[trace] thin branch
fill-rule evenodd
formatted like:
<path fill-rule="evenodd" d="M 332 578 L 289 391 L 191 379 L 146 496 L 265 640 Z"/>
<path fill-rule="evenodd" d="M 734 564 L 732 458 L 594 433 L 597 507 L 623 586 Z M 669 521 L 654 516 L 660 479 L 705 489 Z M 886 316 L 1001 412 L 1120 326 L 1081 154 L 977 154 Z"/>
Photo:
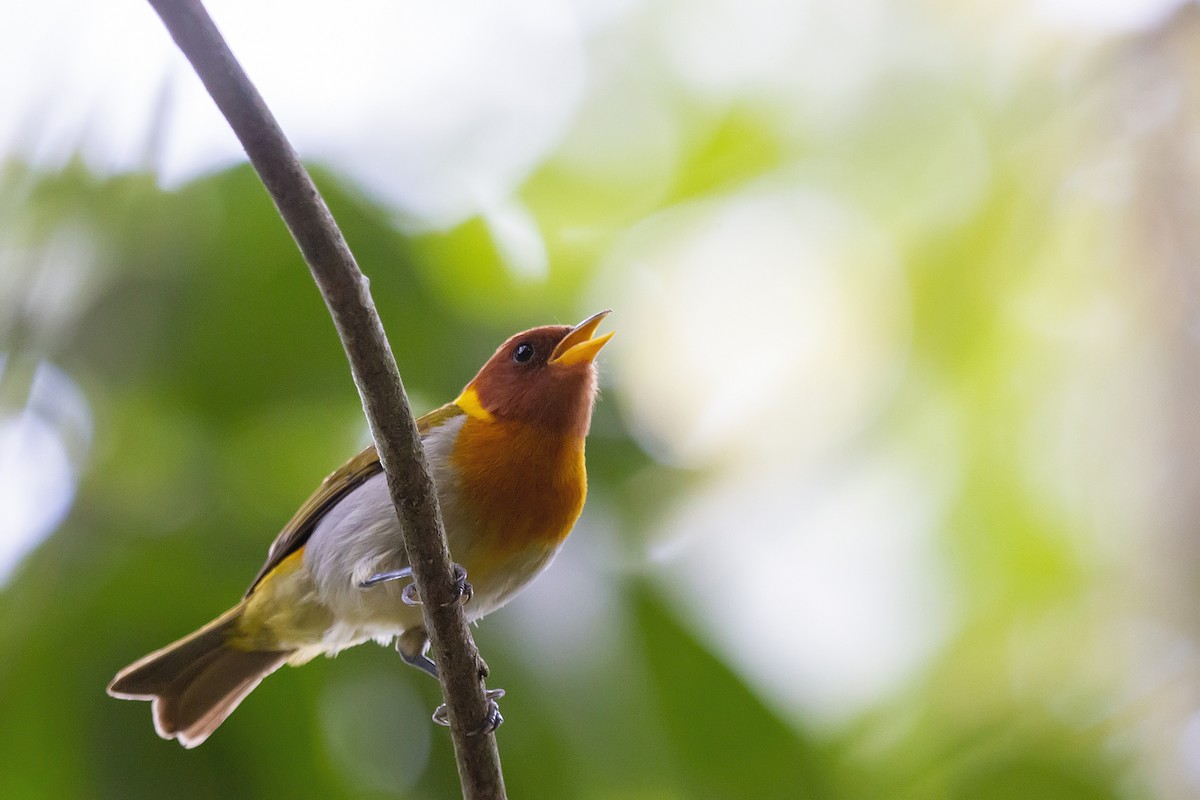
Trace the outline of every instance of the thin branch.
<path fill-rule="evenodd" d="M 486 714 L 482 664 L 460 604 L 454 601 L 451 563 L 433 485 L 415 422 L 390 348 L 363 275 L 317 189 L 265 103 L 229 49 L 200 0 L 149 0 L 236 134 L 297 243 L 327 305 L 348 358 L 403 530 L 406 548 L 423 604 L 426 627 L 436 651 L 464 797 L 470 800 L 492 800 L 505 797 L 498 752 L 493 735 L 471 735 L 483 727 Z"/>

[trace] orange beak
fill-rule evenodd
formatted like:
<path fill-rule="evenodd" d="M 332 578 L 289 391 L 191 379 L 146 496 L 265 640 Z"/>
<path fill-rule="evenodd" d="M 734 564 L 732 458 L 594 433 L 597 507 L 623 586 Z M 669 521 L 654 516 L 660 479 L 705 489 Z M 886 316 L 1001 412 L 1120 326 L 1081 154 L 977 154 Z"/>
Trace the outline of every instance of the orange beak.
<path fill-rule="evenodd" d="M 614 331 L 593 339 L 593 335 L 601 322 L 611 311 L 605 310 L 588 318 L 573 328 L 555 348 L 549 360 L 550 364 L 567 367 L 577 364 L 591 362 L 614 334 Z"/>

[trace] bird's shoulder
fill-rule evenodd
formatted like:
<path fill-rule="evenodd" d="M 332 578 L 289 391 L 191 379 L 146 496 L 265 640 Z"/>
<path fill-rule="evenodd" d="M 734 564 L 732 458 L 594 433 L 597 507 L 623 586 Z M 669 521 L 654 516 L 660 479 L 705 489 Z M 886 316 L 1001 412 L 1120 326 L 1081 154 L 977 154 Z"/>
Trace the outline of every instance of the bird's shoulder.
<path fill-rule="evenodd" d="M 256 575 L 246 594 L 252 593 L 259 583 L 287 557 L 303 547 L 321 519 L 331 508 L 370 478 L 383 472 L 375 444 L 371 443 L 360 452 L 327 476 L 282 529 L 269 548 L 267 559 Z M 423 440 L 449 422 L 466 413 L 454 403 L 448 403 L 420 417 L 416 422 L 419 433 Z"/>
<path fill-rule="evenodd" d="M 450 402 L 425 414 L 417 420 L 416 425 L 420 434 L 423 438 L 434 431 L 452 420 L 465 416 L 466 412 L 455 402 Z"/>

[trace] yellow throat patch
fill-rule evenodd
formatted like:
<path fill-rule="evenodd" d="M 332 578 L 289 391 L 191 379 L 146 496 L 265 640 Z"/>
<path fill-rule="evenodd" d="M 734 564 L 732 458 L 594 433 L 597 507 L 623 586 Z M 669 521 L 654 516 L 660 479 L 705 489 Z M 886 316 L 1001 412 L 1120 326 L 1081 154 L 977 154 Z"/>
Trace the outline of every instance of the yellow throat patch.
<path fill-rule="evenodd" d="M 483 407 L 476 391 L 473 387 L 468 386 L 453 403 L 471 417 L 482 421 L 489 422 L 493 421 L 494 416 Z"/>

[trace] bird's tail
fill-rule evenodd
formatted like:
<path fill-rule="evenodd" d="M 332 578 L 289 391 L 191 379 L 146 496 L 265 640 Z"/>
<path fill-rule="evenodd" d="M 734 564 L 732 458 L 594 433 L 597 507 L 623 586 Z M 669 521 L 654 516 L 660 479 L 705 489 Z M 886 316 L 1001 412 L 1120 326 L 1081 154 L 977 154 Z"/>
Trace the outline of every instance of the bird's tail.
<path fill-rule="evenodd" d="M 191 748 L 204 742 L 261 680 L 282 665 L 290 655 L 291 651 L 261 651 L 241 649 L 230 642 L 244 607 L 243 602 L 197 631 L 182 639 L 142 658 L 119 672 L 108 687 L 108 694 L 123 699 L 151 700 L 155 727 L 158 734 L 165 739 L 177 738 L 184 747 Z"/>

